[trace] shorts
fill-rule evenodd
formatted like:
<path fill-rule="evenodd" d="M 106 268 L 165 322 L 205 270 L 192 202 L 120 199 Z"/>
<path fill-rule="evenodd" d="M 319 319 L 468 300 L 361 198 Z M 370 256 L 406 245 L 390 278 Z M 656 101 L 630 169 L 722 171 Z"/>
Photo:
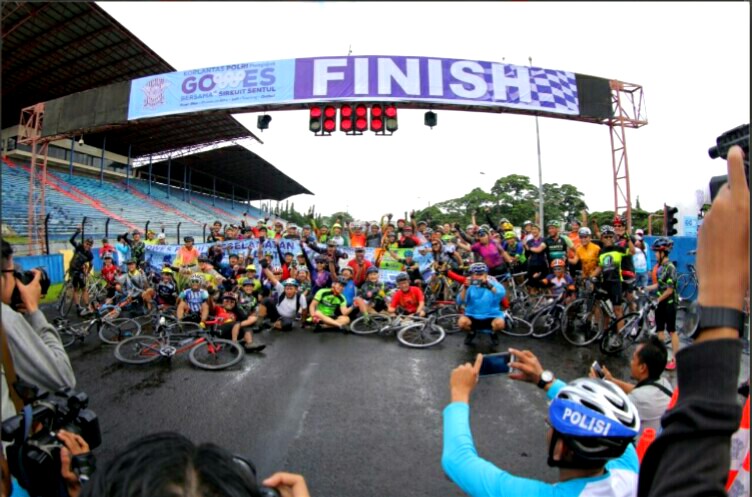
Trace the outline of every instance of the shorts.
<path fill-rule="evenodd" d="M 374 300 L 364 300 L 364 302 L 367 306 L 371 306 L 376 312 L 380 312 L 386 310 L 387 306 L 384 300 L 382 299 L 376 299 Z M 356 308 L 354 310 L 358 308 L 356 306 Z"/>
<path fill-rule="evenodd" d="M 281 317 L 276 308 L 276 303 L 274 299 L 270 298 L 266 298 L 261 302 L 266 308 L 267 313 L 266 316 L 271 322 L 275 322 L 281 318 Z"/>
<path fill-rule="evenodd" d="M 656 328 L 657 331 L 667 331 L 670 333 L 676 332 L 676 318 L 677 310 L 674 304 L 669 304 L 664 301 L 660 302 L 655 312 Z"/>
<path fill-rule="evenodd" d="M 492 330 L 492 322 L 496 319 L 501 318 L 501 316 L 492 318 L 488 318 L 480 319 L 467 316 L 471 322 L 471 330 L 473 331 Z"/>
<path fill-rule="evenodd" d="M 534 287 L 541 287 L 540 281 L 548 274 L 548 268 L 543 265 L 529 265 L 527 273 L 528 285 L 532 285 Z M 532 276 L 536 273 L 541 273 L 536 277 Z"/>
<path fill-rule="evenodd" d="M 74 289 L 79 290 L 84 289 L 86 285 L 86 277 L 83 272 L 76 271 L 71 273 L 71 282 Z"/>
<path fill-rule="evenodd" d="M 293 327 L 294 321 L 293 319 L 289 318 L 284 318 L 280 317 L 279 319 L 274 322 L 279 321 L 281 325 L 281 331 L 291 331 Z"/>
<path fill-rule="evenodd" d="M 218 330 L 220 334 L 220 338 L 227 339 L 231 339 L 231 334 L 232 330 L 237 323 L 234 321 L 230 323 L 225 323 L 219 326 Z"/>
<path fill-rule="evenodd" d="M 184 315 L 182 321 L 186 322 L 199 323 L 201 322 L 201 317 L 200 313 L 190 312 L 189 313 Z"/>
<path fill-rule="evenodd" d="M 607 299 L 615 306 L 619 306 L 622 302 L 622 286 L 621 281 L 612 281 L 610 282 L 604 282 L 600 285 L 602 289 L 607 292 Z"/>

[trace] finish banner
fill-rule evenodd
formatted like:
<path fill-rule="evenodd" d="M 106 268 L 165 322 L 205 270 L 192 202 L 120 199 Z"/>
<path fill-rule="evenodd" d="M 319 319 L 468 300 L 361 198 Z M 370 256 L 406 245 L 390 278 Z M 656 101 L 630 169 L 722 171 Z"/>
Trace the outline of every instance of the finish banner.
<path fill-rule="evenodd" d="M 128 116 L 129 120 L 219 109 L 245 109 L 270 105 L 333 101 L 396 102 L 402 101 L 510 108 L 569 115 L 579 115 L 579 105 L 576 75 L 571 72 L 485 61 L 401 56 L 351 56 L 307 58 L 245 63 L 169 73 L 137 79 L 131 82 Z"/>

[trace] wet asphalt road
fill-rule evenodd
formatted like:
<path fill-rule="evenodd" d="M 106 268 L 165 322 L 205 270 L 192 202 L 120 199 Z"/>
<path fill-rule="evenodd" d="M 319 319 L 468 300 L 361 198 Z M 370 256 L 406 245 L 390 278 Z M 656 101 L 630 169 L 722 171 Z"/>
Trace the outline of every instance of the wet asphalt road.
<path fill-rule="evenodd" d="M 186 355 L 153 365 L 129 366 L 117 363 L 111 348 L 92 336 L 69 350 L 80 389 L 90 394 L 90 407 L 99 415 L 104 443 L 95 451 L 99 460 L 104 462 L 133 438 L 164 430 L 175 430 L 198 442 L 212 441 L 254 461 L 262 478 L 279 469 L 304 474 L 314 497 L 451 496 L 465 495 L 444 475 L 441 466 L 442 411 L 449 401 L 448 379 L 451 370 L 460 363 L 473 360 L 475 352 L 491 353 L 489 337 L 478 337 L 474 350 L 464 346 L 461 335 L 449 335 L 441 345 L 424 351 L 402 347 L 394 337 L 344 335 L 337 332 L 314 333 L 299 329 L 288 332 L 264 331 L 255 340 L 269 345 L 261 354 L 247 354 L 242 364 L 218 373 L 193 368 Z M 546 465 L 545 423 L 546 401 L 544 393 L 532 385 L 497 376 L 481 379 L 470 404 L 473 435 L 480 455 L 514 474 L 554 482 L 557 473 Z M 585 375 L 590 364 L 597 359 L 623 378 L 628 376 L 628 357 L 602 357 L 597 346 L 574 348 L 558 336 L 545 339 L 503 337 L 498 352 L 509 346 L 531 349 L 540 359 L 543 365 L 565 380 Z"/>

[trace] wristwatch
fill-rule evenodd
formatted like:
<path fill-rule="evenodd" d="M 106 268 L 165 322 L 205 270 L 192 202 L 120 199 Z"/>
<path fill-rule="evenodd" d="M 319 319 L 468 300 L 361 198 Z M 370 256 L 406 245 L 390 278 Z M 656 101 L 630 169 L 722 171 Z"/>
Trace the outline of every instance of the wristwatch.
<path fill-rule="evenodd" d="M 741 311 L 737 309 L 722 307 L 705 307 L 698 304 L 693 304 L 695 312 L 697 325 L 693 333 L 691 333 L 691 338 L 695 339 L 702 331 L 706 329 L 727 327 L 737 329 L 741 338 L 744 328 L 745 314 Z"/>
<path fill-rule="evenodd" d="M 539 380 L 537 384 L 538 387 L 542 389 L 544 388 L 554 380 L 554 376 L 552 372 L 548 370 L 544 370 L 546 371 L 543 371 Z"/>

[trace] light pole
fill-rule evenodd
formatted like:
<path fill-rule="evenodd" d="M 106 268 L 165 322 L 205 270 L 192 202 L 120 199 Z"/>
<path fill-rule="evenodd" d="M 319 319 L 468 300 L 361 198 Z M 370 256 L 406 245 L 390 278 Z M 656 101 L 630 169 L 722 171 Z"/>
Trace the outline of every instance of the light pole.
<path fill-rule="evenodd" d="M 536 114 L 535 118 L 538 165 L 538 173 L 539 179 L 538 183 L 539 189 L 539 222 L 542 231 L 545 230 L 544 215 L 543 193 L 542 172 L 539 125 L 538 121 L 538 117 Z M 532 57 L 529 57 L 529 64 L 532 69 Z"/>

